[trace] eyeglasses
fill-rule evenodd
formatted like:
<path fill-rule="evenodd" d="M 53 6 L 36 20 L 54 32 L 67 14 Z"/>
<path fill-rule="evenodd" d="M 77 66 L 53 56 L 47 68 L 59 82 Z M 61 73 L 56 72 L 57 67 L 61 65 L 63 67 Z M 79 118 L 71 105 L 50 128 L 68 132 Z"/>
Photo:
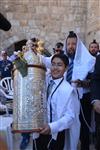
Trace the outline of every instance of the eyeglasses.
<path fill-rule="evenodd" d="M 60 52 L 62 50 L 55 50 L 55 52 Z"/>
<path fill-rule="evenodd" d="M 62 50 L 55 50 L 54 53 L 57 53 L 64 54 L 64 51 Z"/>

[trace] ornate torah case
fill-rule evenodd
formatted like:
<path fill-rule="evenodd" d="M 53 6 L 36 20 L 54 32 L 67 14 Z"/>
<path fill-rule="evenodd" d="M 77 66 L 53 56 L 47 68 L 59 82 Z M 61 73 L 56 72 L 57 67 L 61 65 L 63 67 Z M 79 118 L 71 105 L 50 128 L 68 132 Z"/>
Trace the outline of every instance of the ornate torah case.
<path fill-rule="evenodd" d="M 39 130 L 39 128 L 43 126 L 47 122 L 46 97 L 46 92 L 45 77 L 45 73 L 46 69 L 45 68 L 41 62 L 39 56 L 33 53 L 31 49 L 24 54 L 24 58 L 27 62 L 28 72 L 26 76 L 24 77 L 23 77 L 18 69 L 15 69 L 14 74 L 14 102 L 13 111 L 14 109 L 13 116 L 13 131 L 18 132 L 34 132 Z"/>

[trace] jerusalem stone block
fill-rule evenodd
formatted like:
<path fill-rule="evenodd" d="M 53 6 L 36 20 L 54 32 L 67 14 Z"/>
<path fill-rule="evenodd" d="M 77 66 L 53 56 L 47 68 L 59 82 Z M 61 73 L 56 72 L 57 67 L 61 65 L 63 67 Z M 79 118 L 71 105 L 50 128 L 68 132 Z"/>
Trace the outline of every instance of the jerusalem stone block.
<path fill-rule="evenodd" d="M 18 20 L 11 20 L 12 27 L 13 26 L 20 26 L 20 24 Z"/>
<path fill-rule="evenodd" d="M 7 17 L 9 20 L 13 19 L 13 13 L 12 12 L 8 12 L 7 15 Z"/>
<path fill-rule="evenodd" d="M 50 47 L 60 39 L 60 40 L 64 41 L 64 40 L 67 35 L 69 30 L 74 30 L 83 39 L 81 40 L 85 41 L 88 45 L 89 39 L 93 39 L 94 37 L 100 39 L 100 32 L 99 34 L 100 28 L 100 7 L 99 2 L 100 0 L 88 0 L 86 4 L 86 0 L 78 0 L 80 1 L 74 0 L 44 0 L 30 0 L 32 1 L 26 0 L 2 0 L 2 4 L 0 6 L 1 9 L 4 14 L 11 23 L 12 25 L 12 29 L 7 32 L 1 31 L 0 34 L 0 46 L 8 46 L 18 40 L 23 40 L 21 39 L 37 36 L 46 40 L 46 44 Z M 4 44 L 5 42 L 6 40 L 6 44 Z M 13 38 L 10 37 L 15 37 Z"/>
<path fill-rule="evenodd" d="M 27 20 L 20 20 L 20 26 L 24 26 L 23 27 L 28 25 L 28 24 Z"/>

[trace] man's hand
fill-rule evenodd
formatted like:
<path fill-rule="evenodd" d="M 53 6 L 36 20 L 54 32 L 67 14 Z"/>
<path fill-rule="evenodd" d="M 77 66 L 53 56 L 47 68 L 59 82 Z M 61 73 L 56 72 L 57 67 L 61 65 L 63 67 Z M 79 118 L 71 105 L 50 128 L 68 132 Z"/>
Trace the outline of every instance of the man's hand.
<path fill-rule="evenodd" d="M 95 111 L 100 114 L 100 100 L 96 101 L 95 102 L 93 105 Z"/>
<path fill-rule="evenodd" d="M 41 127 L 41 131 L 38 133 L 42 134 L 45 134 L 46 135 L 51 133 L 51 130 L 49 125 L 45 125 L 42 129 Z"/>
<path fill-rule="evenodd" d="M 77 80 L 71 81 L 71 83 L 75 83 L 77 87 L 82 87 L 82 80 L 78 79 Z"/>
<path fill-rule="evenodd" d="M 71 81 L 71 83 L 75 83 L 77 87 L 89 88 L 90 86 L 90 80 L 84 80 L 76 79 L 78 80 Z"/>

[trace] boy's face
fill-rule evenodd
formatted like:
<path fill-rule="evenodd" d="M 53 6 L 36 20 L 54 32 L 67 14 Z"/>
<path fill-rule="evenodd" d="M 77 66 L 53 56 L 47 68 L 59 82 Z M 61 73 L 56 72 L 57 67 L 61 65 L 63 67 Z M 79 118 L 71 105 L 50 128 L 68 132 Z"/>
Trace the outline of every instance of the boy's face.
<path fill-rule="evenodd" d="M 58 79 L 62 77 L 63 77 L 65 70 L 66 72 L 66 67 L 64 63 L 60 58 L 56 57 L 52 60 L 51 67 L 51 74 L 53 79 Z"/>

